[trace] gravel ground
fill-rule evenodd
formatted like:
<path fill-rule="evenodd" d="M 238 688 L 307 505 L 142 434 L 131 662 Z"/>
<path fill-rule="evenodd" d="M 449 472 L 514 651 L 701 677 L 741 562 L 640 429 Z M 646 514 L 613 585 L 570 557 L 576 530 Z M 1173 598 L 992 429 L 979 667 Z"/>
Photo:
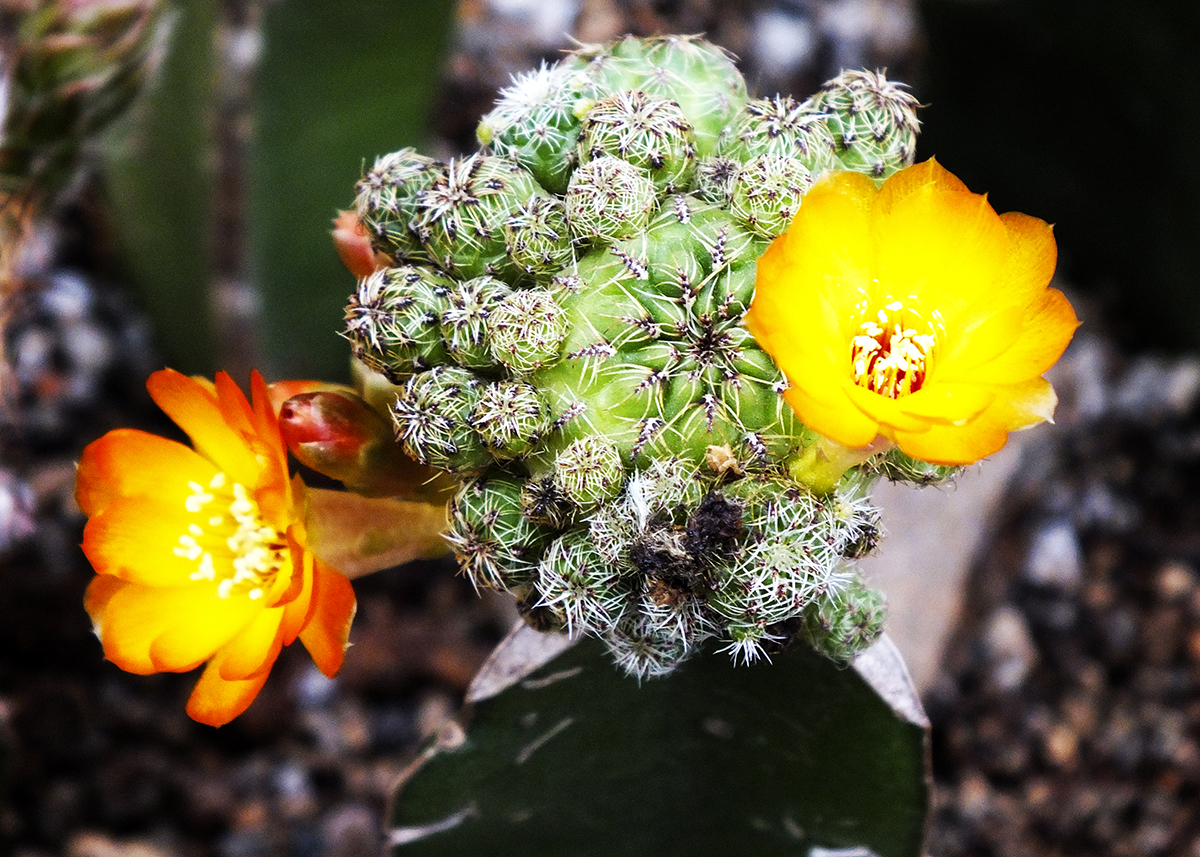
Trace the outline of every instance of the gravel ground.
<path fill-rule="evenodd" d="M 1195 360 L 1125 359 L 1090 337 L 1074 345 L 1059 375 L 1064 396 L 1057 427 L 1044 430 L 1002 508 L 1003 524 L 967 583 L 965 618 L 948 650 L 942 677 L 925 700 L 933 726 L 936 807 L 930 854 L 1011 857 L 1024 856 L 1200 857 L 1200 478 L 1200 418 L 1196 398 L 1200 366 Z"/>

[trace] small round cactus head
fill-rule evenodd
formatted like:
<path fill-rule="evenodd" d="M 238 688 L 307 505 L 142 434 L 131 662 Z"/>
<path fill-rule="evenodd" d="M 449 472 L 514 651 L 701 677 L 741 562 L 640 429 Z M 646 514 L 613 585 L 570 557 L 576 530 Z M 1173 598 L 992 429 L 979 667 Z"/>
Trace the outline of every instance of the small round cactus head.
<path fill-rule="evenodd" d="M 528 383 L 498 382 L 485 386 L 470 416 L 470 423 L 489 450 L 499 459 L 516 458 L 528 453 L 538 442 L 549 425 L 549 416 L 546 405 L 537 389 Z"/>
<path fill-rule="evenodd" d="M 488 336 L 492 357 L 515 375 L 525 375 L 557 362 L 563 342 L 569 330 L 569 322 L 565 312 L 551 291 L 543 289 L 528 289 L 514 292 L 493 310 L 488 320 Z"/>
<path fill-rule="evenodd" d="M 515 76 L 511 86 L 502 90 L 495 106 L 478 124 L 477 137 L 481 144 L 521 165 L 531 173 L 547 191 L 557 194 L 565 192 L 571 173 L 577 164 L 576 147 L 581 127 L 580 104 L 591 104 L 586 95 L 591 90 L 565 65 L 545 65 L 538 69 Z"/>
<path fill-rule="evenodd" d="M 574 250 L 566 217 L 565 206 L 560 198 L 549 196 L 534 196 L 516 208 L 502 226 L 507 252 L 515 268 L 533 280 L 545 282 L 559 272 L 572 260 Z"/>
<path fill-rule="evenodd" d="M 777 95 L 773 98 L 750 101 L 738 121 L 723 138 L 718 148 L 719 154 L 744 163 L 758 156 L 772 156 L 786 158 L 799 162 L 814 176 L 834 166 L 836 146 L 827 122 L 827 118 L 812 101 L 801 103 L 790 97 Z"/>
<path fill-rule="evenodd" d="M 803 197 L 813 182 L 813 176 L 800 160 L 777 155 L 757 155 L 750 159 L 742 169 L 734 182 L 730 200 L 730 213 L 762 237 L 773 238 L 786 231 L 799 207 Z"/>
<path fill-rule="evenodd" d="M 584 118 L 579 144 L 580 160 L 583 164 L 607 154 L 648 170 L 658 192 L 673 193 L 688 189 L 695 164 L 695 132 L 677 103 L 669 99 L 654 97 L 638 89 L 615 94 L 597 101 Z"/>
<path fill-rule="evenodd" d="M 493 460 L 483 441 L 470 425 L 470 418 L 481 397 L 484 384 L 474 373 L 457 367 L 437 366 L 430 370 L 412 376 L 399 393 L 392 407 L 392 414 L 398 439 L 409 454 L 419 462 L 455 473 L 471 473 L 483 471 Z"/>
<path fill-rule="evenodd" d="M 366 228 L 375 249 L 399 261 L 424 258 L 422 245 L 413 228 L 418 212 L 417 198 L 444 171 L 445 165 L 408 148 L 378 157 L 356 185 L 355 209 L 360 223 Z"/>
<path fill-rule="evenodd" d="M 503 473 L 493 473 L 466 481 L 449 506 L 449 529 L 446 537 L 457 557 L 463 572 L 477 588 L 524 589 L 534 582 L 539 560 L 545 547 L 548 535 L 543 528 L 529 521 L 522 511 L 520 482 Z"/>
<path fill-rule="evenodd" d="M 837 590 L 828 592 L 810 605 L 805 621 L 804 632 L 807 638 L 818 651 L 835 661 L 845 663 L 877 639 L 882 632 L 886 611 L 882 594 L 863 583 L 857 576 L 853 577 Z"/>
<path fill-rule="evenodd" d="M 595 241 L 606 242 L 630 236 L 642 230 L 647 224 L 656 206 L 658 194 L 653 179 L 647 171 L 618 157 L 602 155 L 581 166 L 573 173 L 565 197 L 567 219 L 573 236 L 581 242 Z"/>
<path fill-rule="evenodd" d="M 490 335 L 491 327 L 489 323 L 492 315 L 511 294 L 509 287 L 494 277 L 487 275 L 455 283 L 446 297 L 446 304 L 440 316 L 440 328 L 446 350 L 453 361 L 464 367 L 482 369 L 492 368 L 496 362 L 491 349 Z"/>
<path fill-rule="evenodd" d="M 826 122 L 833 136 L 836 156 L 841 168 L 861 171 L 881 181 L 894 172 L 913 163 L 919 122 L 916 116 L 917 100 L 902 85 L 887 79 L 882 73 L 862 70 L 844 72 L 824 85 L 812 101 L 816 109 L 826 115 Z"/>
<path fill-rule="evenodd" d="M 418 216 L 414 229 L 433 261 L 448 272 L 461 277 L 476 277 L 485 274 L 506 275 L 515 267 L 506 253 L 504 225 L 531 197 L 545 193 L 530 173 L 516 163 L 505 158 L 478 153 L 469 157 L 451 160 L 417 198 Z"/>
<path fill-rule="evenodd" d="M 439 324 L 441 315 L 449 306 L 449 295 L 456 285 L 453 281 L 430 268 L 417 266 L 381 269 L 360 281 L 357 290 L 352 295 L 345 313 L 345 334 L 352 344 L 354 355 L 372 369 L 394 380 L 400 380 L 412 372 L 424 370 L 445 362 L 447 358 Z"/>
<path fill-rule="evenodd" d="M 846 661 L 876 638 L 882 621 L 882 599 L 858 579 L 852 565 L 878 541 L 878 516 L 864 496 L 878 475 L 924 483 L 945 477 L 944 471 L 893 452 L 857 467 L 814 492 L 796 477 L 822 447 L 783 398 L 789 382 L 742 322 L 753 298 L 759 257 L 790 224 L 817 175 L 848 168 L 878 179 L 911 160 L 917 126 L 912 96 L 875 72 L 845 72 L 806 102 L 783 96 L 747 102 L 745 82 L 728 54 L 700 37 L 629 37 L 604 45 L 584 45 L 558 62 L 516 77 L 477 127 L 482 150 L 441 164 L 407 149 L 379 159 L 358 185 L 358 216 L 396 264 L 361 280 L 346 310 L 346 333 L 360 362 L 393 383 L 371 401 L 389 407 L 402 450 L 459 483 L 446 538 L 475 586 L 510 590 L 522 616 L 536 628 L 599 636 L 619 666 L 640 679 L 664 674 L 709 645 L 745 663 L 800 638 L 835 660 Z"/>

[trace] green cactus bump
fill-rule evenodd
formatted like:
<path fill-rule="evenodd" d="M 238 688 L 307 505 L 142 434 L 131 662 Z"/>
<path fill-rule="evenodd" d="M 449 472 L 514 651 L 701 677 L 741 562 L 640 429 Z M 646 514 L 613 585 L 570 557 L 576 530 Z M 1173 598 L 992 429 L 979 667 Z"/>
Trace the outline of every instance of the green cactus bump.
<path fill-rule="evenodd" d="M 478 127 L 482 151 L 440 164 L 407 149 L 379 159 L 358 187 L 359 214 L 380 248 L 398 262 L 360 282 L 346 313 L 346 333 L 363 364 L 396 384 L 391 409 L 399 442 L 416 460 L 452 472 L 462 485 L 450 508 L 449 542 L 475 586 L 510 590 L 531 625 L 602 637 L 619 667 L 640 678 L 666 674 L 710 640 L 739 661 L 752 661 L 797 638 L 837 661 L 847 660 L 878 636 L 883 616 L 882 598 L 859 579 L 852 563 L 875 547 L 879 517 L 865 496 L 877 476 L 927 483 L 951 474 L 890 452 L 850 471 L 831 488 L 797 481 L 817 443 L 783 399 L 787 380 L 741 323 L 754 291 L 757 258 L 786 229 L 816 177 L 828 169 L 855 169 L 877 179 L 911 162 L 917 124 L 912 97 L 878 73 L 845 72 L 804 103 L 784 96 L 748 101 L 744 82 L 727 53 L 699 38 L 628 38 L 588 47 L 516 79 Z"/>

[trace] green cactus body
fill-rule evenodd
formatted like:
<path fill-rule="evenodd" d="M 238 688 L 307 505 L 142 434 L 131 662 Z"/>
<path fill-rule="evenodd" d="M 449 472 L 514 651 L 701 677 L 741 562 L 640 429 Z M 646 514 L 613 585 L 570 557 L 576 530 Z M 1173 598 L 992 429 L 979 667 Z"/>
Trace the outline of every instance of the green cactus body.
<path fill-rule="evenodd" d="M 355 208 L 359 222 L 368 230 L 374 248 L 399 262 L 407 259 L 424 260 L 422 244 L 412 228 L 419 213 L 418 198 L 445 169 L 445 165 L 418 153 L 413 149 L 407 148 L 377 158 L 373 166 L 356 185 Z"/>
<path fill-rule="evenodd" d="M 351 341 L 355 356 L 377 372 L 397 381 L 410 372 L 425 370 L 447 361 L 448 353 L 444 346 L 440 325 L 441 316 L 450 306 L 449 296 L 456 286 L 454 281 L 426 267 L 404 266 L 378 270 L 361 281 L 346 310 L 346 336 Z"/>
<path fill-rule="evenodd" d="M 749 661 L 799 636 L 832 659 L 846 660 L 876 637 L 883 615 L 881 598 L 857 579 L 852 564 L 878 541 L 877 513 L 863 497 L 879 474 L 926 484 L 949 474 L 890 452 L 851 471 L 828 494 L 816 495 L 789 474 L 819 447 L 784 399 L 785 377 L 741 323 L 754 291 L 756 263 L 772 237 L 784 231 L 816 175 L 841 164 L 876 177 L 911 157 L 912 99 L 878 74 L 845 73 L 804 104 L 785 97 L 746 103 L 745 84 L 725 52 L 698 38 L 629 39 L 583 48 L 561 62 L 516 79 L 478 128 L 487 151 L 451 161 L 415 194 L 397 179 L 410 219 L 388 229 L 419 239 L 425 263 L 380 271 L 362 282 L 347 309 L 347 333 L 361 362 L 400 385 L 389 389 L 397 438 L 412 457 L 455 474 L 463 485 L 451 507 L 448 540 L 475 585 L 513 591 L 522 614 L 534 627 L 600 636 L 621 668 L 640 678 L 665 674 L 711 639 L 737 660 Z M 412 152 L 395 160 L 417 164 Z"/>
<path fill-rule="evenodd" d="M 433 261 L 447 271 L 461 277 L 477 277 L 484 274 L 509 275 L 515 268 L 506 251 L 504 226 L 508 219 L 532 198 L 545 192 L 530 173 L 516 163 L 505 158 L 478 153 L 462 159 L 452 159 L 445 168 L 418 197 L 419 218 L 414 229 Z"/>
<path fill-rule="evenodd" d="M 919 122 L 916 116 L 917 100 L 900 85 L 886 79 L 881 72 L 859 71 L 845 71 L 836 78 L 826 83 L 812 101 L 813 106 L 826 116 L 826 122 L 833 136 L 836 156 L 842 168 L 860 171 L 880 180 L 913 162 Z"/>

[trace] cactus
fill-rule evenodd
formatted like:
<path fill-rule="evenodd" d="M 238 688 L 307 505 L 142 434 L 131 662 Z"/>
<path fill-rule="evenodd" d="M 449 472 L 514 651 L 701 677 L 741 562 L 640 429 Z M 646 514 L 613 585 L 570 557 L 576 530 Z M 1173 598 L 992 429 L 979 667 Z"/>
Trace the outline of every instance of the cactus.
<path fill-rule="evenodd" d="M 879 179 L 912 161 L 916 101 L 877 73 L 843 73 L 805 103 L 781 96 L 747 102 L 745 83 L 726 53 L 699 38 L 625 39 L 581 48 L 561 61 L 518 77 L 479 125 L 480 152 L 439 165 L 409 150 L 382 157 L 359 185 L 358 214 L 396 264 L 362 280 L 347 310 L 347 334 L 364 364 L 400 386 L 391 409 L 399 441 L 417 461 L 453 472 L 463 484 L 451 507 L 449 541 L 474 585 L 512 590 L 526 619 L 536 627 L 601 637 L 617 665 L 639 678 L 669 673 L 710 639 L 738 661 L 752 661 L 799 637 L 830 658 L 843 663 L 879 636 L 883 600 L 853 572 L 853 561 L 875 546 L 879 521 L 865 494 L 879 475 L 928 483 L 947 474 L 895 456 L 854 469 L 831 490 L 816 491 L 795 477 L 815 440 L 782 398 L 788 382 L 741 322 L 752 298 L 757 257 L 788 225 L 816 176 L 828 169 L 849 167 Z"/>

